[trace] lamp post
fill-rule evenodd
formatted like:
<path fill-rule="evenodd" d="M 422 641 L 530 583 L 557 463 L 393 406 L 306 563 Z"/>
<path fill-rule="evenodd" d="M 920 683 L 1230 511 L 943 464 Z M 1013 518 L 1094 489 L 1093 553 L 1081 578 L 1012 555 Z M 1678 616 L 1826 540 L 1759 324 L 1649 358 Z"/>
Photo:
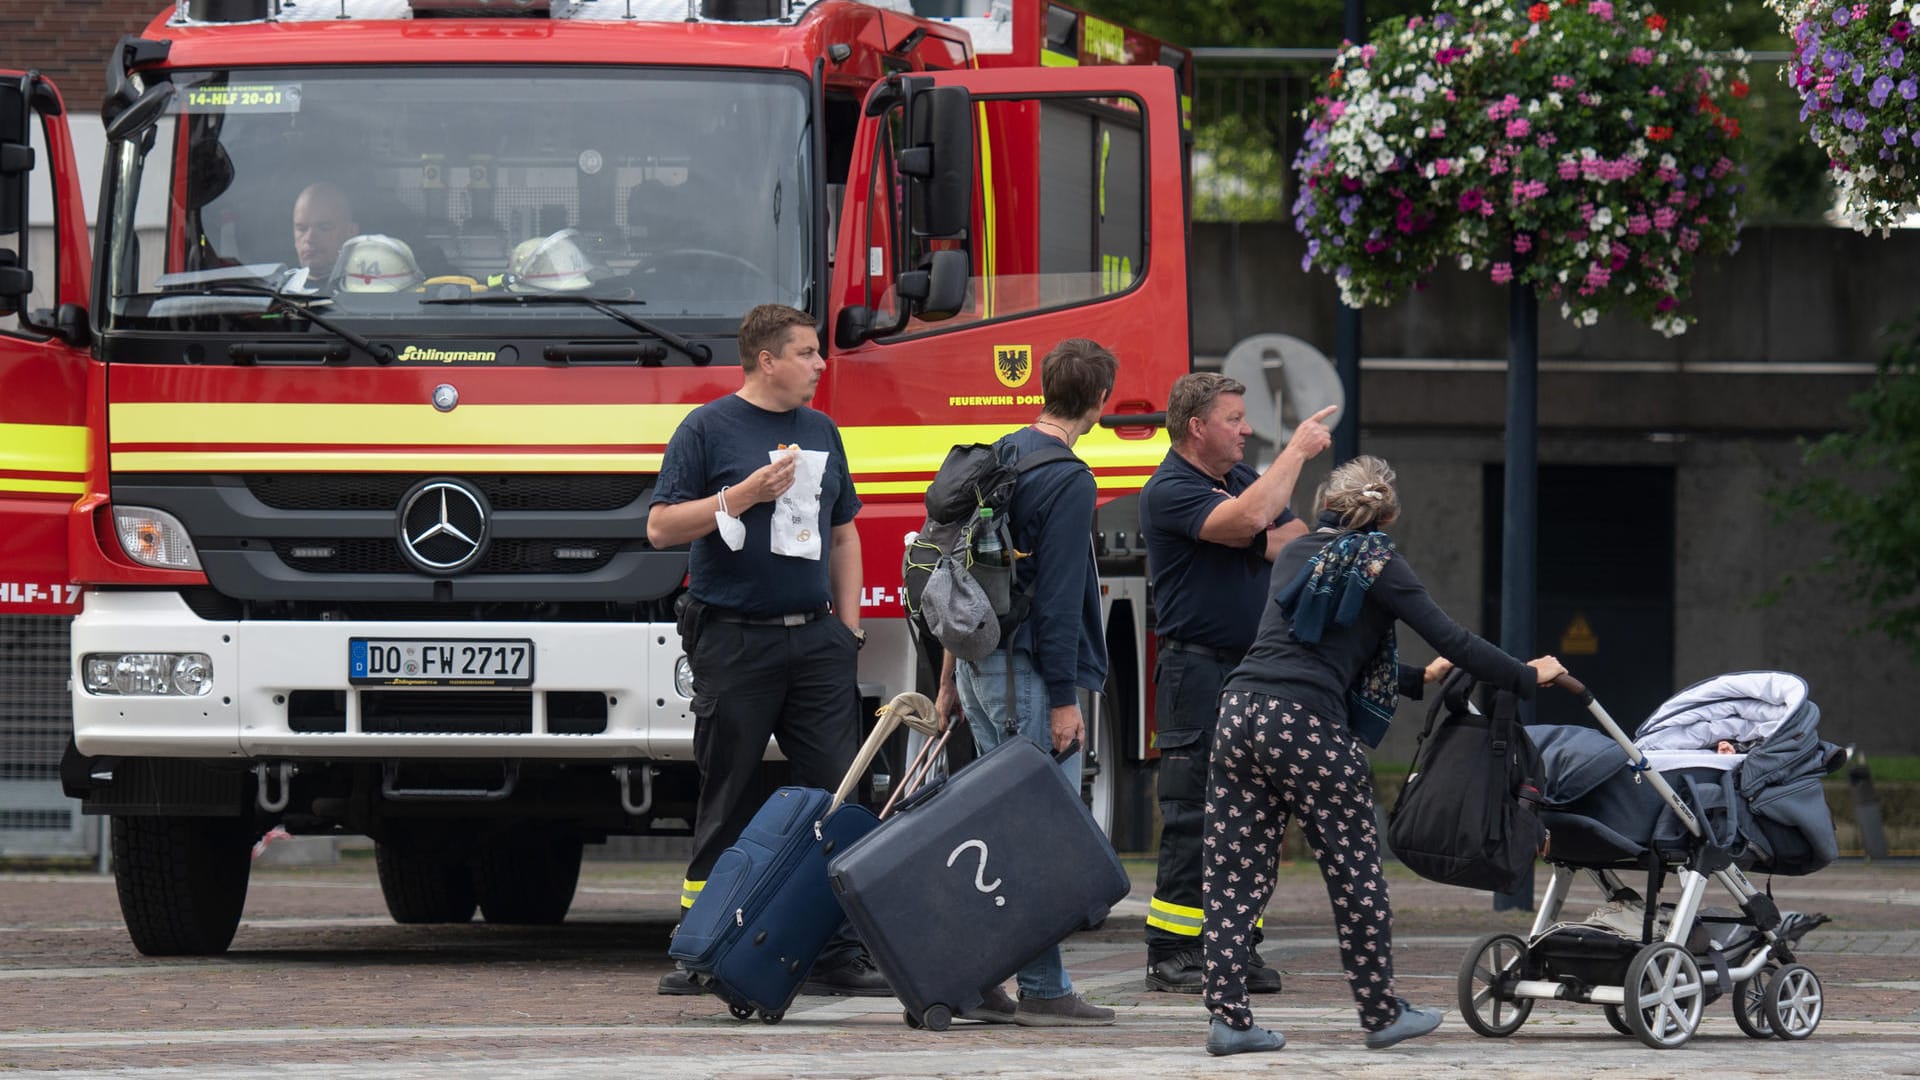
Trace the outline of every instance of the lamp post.
<path fill-rule="evenodd" d="M 1333 434 L 1334 464 L 1355 458 L 1359 452 L 1361 318 L 1359 310 L 1341 302 L 1338 308 L 1336 326 L 1336 367 L 1345 393 L 1345 405 Z M 1347 41 L 1357 44 L 1365 40 L 1364 0 L 1345 0 L 1343 31 Z"/>

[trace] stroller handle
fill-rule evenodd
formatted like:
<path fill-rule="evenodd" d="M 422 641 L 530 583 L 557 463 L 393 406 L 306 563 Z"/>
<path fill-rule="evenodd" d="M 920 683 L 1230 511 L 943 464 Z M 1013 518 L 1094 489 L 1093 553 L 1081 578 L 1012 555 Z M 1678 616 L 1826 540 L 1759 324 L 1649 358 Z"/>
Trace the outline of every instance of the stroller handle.
<path fill-rule="evenodd" d="M 1592 695 L 1585 685 L 1570 673 L 1564 673 L 1554 679 L 1552 684 L 1561 688 L 1583 699 L 1583 703 L 1592 699 Z"/>

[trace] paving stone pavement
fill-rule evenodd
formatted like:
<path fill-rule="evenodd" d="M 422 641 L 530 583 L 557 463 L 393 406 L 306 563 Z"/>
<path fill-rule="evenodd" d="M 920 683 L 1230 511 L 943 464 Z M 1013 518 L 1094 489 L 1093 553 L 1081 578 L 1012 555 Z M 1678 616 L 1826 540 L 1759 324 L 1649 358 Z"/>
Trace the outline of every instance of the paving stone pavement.
<path fill-rule="evenodd" d="M 626 1078 L 1102 1077 L 1218 1077 L 1282 1068 L 1304 1076 L 1477 1077 L 1920 1076 L 1919 864 L 1840 864 L 1812 877 L 1772 882 L 1782 908 L 1825 911 L 1835 920 L 1807 937 L 1801 956 L 1823 979 L 1827 1016 L 1809 1041 L 1749 1040 L 1734 1026 L 1724 1000 L 1710 1007 L 1697 1037 L 1682 1051 L 1654 1051 L 1613 1033 L 1597 1008 L 1542 1004 L 1511 1039 L 1479 1039 L 1456 1014 L 1456 973 L 1474 938 L 1495 930 L 1525 931 L 1530 915 L 1490 912 L 1488 897 L 1420 882 L 1391 867 L 1398 993 L 1449 1011 L 1437 1033 L 1386 1052 L 1366 1051 L 1338 965 L 1324 891 L 1311 867 L 1289 866 L 1268 913 L 1267 959 L 1287 974 L 1284 994 L 1255 1000 L 1257 1019 L 1286 1032 L 1290 1045 L 1280 1053 L 1213 1060 L 1202 1052 L 1206 1017 L 1196 998 L 1144 991 L 1141 931 L 1152 865 L 1129 862 L 1137 887 L 1102 927 L 1070 938 L 1065 955 L 1077 989 L 1120 1014 L 1111 1028 L 1055 1030 L 959 1025 L 941 1035 L 908 1029 L 894 1000 L 800 997 L 779 1025 L 733 1021 L 716 999 L 656 996 L 677 897 L 678 865 L 589 862 L 568 923 L 554 928 L 397 926 L 386 918 L 371 865 L 352 858 L 335 867 L 257 869 L 235 948 L 222 958 L 148 959 L 132 950 L 120 925 L 112 880 L 91 875 L 0 874 L 0 1068 L 8 1077 L 329 1080 L 441 1080 L 449 1074 L 524 1080 Z M 1589 889 L 1568 905 L 1575 916 L 1599 900 Z"/>

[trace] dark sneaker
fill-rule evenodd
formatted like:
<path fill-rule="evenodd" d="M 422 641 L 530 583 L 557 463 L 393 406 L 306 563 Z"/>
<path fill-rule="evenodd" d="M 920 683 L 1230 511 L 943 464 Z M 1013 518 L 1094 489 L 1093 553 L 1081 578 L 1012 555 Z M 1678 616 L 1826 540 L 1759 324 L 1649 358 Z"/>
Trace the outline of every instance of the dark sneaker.
<path fill-rule="evenodd" d="M 673 996 L 690 996 L 706 993 L 705 988 L 698 982 L 693 974 L 683 968 L 676 967 L 660 978 L 657 990 L 658 995 Z"/>
<path fill-rule="evenodd" d="M 1202 953 L 1198 950 L 1186 950 L 1148 966 L 1145 983 L 1147 990 L 1199 995 L 1204 988 L 1205 978 Z"/>
<path fill-rule="evenodd" d="M 1368 1033 L 1365 1040 L 1366 1046 L 1371 1049 L 1381 1049 L 1393 1046 L 1400 1042 L 1429 1033 L 1439 1026 L 1443 1014 L 1438 1010 L 1417 1008 L 1402 998 L 1397 1000 L 1400 1006 L 1400 1015 L 1393 1023 L 1382 1029 Z"/>
<path fill-rule="evenodd" d="M 983 990 L 983 1003 L 974 1009 L 961 1013 L 958 1018 L 989 1024 L 1016 1024 L 1017 1004 L 1003 987 L 996 985 Z"/>
<path fill-rule="evenodd" d="M 803 994 L 832 996 L 885 997 L 893 995 L 893 991 L 883 976 L 879 973 L 866 953 L 862 951 L 853 953 L 829 966 L 825 963 L 816 963 L 800 990 Z"/>
<path fill-rule="evenodd" d="M 1276 969 L 1267 966 L 1256 950 L 1251 956 L 1249 969 L 1246 976 L 1246 985 L 1249 993 L 1264 994 L 1276 994 L 1282 991 L 1281 973 Z"/>
<path fill-rule="evenodd" d="M 1217 1017 L 1211 1020 L 1206 1046 L 1207 1053 L 1216 1056 L 1223 1056 L 1241 1053 L 1280 1050 L 1285 1044 L 1284 1035 L 1254 1025 L 1243 1031 L 1235 1029 L 1225 1021 Z"/>
<path fill-rule="evenodd" d="M 1091 1005 L 1076 993 L 1070 992 L 1065 995 L 1053 998 L 1030 998 L 1022 996 L 1015 1011 L 1013 1021 L 1016 1025 L 1039 1027 L 1098 1026 L 1113 1024 L 1115 1019 L 1114 1010 Z"/>

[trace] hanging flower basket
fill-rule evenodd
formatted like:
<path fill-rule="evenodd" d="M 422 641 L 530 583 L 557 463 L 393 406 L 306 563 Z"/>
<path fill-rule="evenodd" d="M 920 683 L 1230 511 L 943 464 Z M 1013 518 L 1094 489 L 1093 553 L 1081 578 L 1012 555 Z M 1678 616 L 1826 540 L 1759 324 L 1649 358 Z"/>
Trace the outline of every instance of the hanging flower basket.
<path fill-rule="evenodd" d="M 1851 3 L 1834 0 L 1768 0 L 1793 40 L 1793 57 L 1781 72 L 1802 98 L 1801 116 L 1814 143 L 1828 154 L 1843 217 L 1860 231 L 1885 230 L 1920 211 L 1920 39 L 1916 39 L 1913 4 L 1906 0 Z"/>
<path fill-rule="evenodd" d="M 1669 337 L 1682 332 L 1693 319 L 1682 311 L 1697 258 L 1735 250 L 1744 173 L 1733 157 L 1741 127 L 1734 108 L 1748 90 L 1745 69 L 1711 60 L 1674 24 L 1648 6 L 1607 0 L 1472 4 L 1440 0 L 1431 12 L 1382 31 L 1375 43 L 1343 50 L 1328 77 L 1327 90 L 1307 111 L 1308 129 L 1295 165 L 1300 181 L 1295 224 L 1308 242 L 1304 265 L 1334 274 L 1345 302 L 1357 306 L 1392 303 L 1445 264 L 1532 286 L 1577 325 L 1591 325 L 1603 311 L 1622 306 Z"/>

